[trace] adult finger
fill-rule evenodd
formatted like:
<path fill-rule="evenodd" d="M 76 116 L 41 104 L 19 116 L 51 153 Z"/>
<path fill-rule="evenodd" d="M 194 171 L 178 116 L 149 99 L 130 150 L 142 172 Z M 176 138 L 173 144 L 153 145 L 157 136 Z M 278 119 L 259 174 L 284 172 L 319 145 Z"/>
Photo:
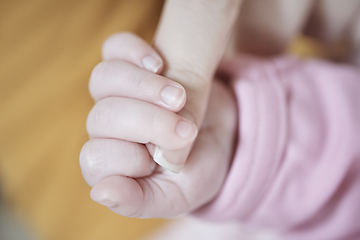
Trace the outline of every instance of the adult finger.
<path fill-rule="evenodd" d="M 195 124 L 183 117 L 177 114 L 150 103 L 135 99 L 116 97 L 110 97 L 101 100 L 95 105 L 88 116 L 87 125 L 87 129 L 90 136 L 96 138 L 115 138 L 133 142 L 144 143 L 152 143 L 167 149 L 175 150 L 187 147 L 193 142 L 197 134 L 197 128 Z"/>
<path fill-rule="evenodd" d="M 111 96 L 127 97 L 142 100 L 160 106 L 175 112 L 180 110 L 184 105 L 186 101 L 186 93 L 184 88 L 178 83 L 169 79 L 150 72 L 144 69 L 122 60 L 110 60 L 99 63 L 93 70 L 90 78 L 89 87 L 90 92 L 95 101 Z"/>
<path fill-rule="evenodd" d="M 163 58 L 165 65 L 162 73 L 163 75 L 180 83 L 185 89 L 187 93 L 187 101 L 184 107 L 179 114 L 195 122 L 198 127 L 201 126 L 205 114 L 214 73 L 217 66 L 223 54 L 224 50 L 229 38 L 242 0 L 203 1 L 179 0 L 167 0 L 164 7 L 161 19 L 154 41 L 154 47 Z M 163 166 L 175 172 L 179 171 L 186 161 L 189 150 L 188 148 L 182 151 L 172 152 L 167 149 L 159 147 L 160 154 L 155 154 L 154 160 Z"/>

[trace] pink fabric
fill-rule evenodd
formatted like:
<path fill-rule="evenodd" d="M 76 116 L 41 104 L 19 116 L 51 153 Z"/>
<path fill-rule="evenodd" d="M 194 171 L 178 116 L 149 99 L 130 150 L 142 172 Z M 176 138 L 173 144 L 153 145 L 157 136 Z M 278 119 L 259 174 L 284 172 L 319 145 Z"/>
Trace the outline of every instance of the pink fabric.
<path fill-rule="evenodd" d="M 338 239 L 360 239 L 360 71 L 352 67 L 315 60 L 303 61 L 288 57 L 266 60 L 262 60 L 246 57 L 242 57 L 223 63 L 221 70 L 232 76 L 234 89 L 237 97 L 239 116 L 238 145 L 231 169 L 221 191 L 215 200 L 196 212 L 197 216 L 218 221 L 237 220 L 250 225 L 274 229 L 282 233 L 285 239 L 327 240 Z"/>

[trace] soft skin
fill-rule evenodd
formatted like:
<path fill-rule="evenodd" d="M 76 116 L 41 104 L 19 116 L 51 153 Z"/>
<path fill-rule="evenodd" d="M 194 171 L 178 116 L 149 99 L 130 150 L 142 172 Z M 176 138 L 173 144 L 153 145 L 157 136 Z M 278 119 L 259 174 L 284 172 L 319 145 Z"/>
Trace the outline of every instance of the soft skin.
<path fill-rule="evenodd" d="M 159 95 L 165 86 L 174 86 L 183 91 L 182 86 L 171 80 L 142 69 L 138 63 L 149 53 L 162 60 L 151 47 L 134 35 L 126 33 L 115 36 L 119 43 L 123 42 L 125 37 L 128 41 L 139 43 L 134 49 L 125 49 L 118 55 L 114 54 L 95 68 L 90 81 L 90 89 L 96 103 L 89 115 L 87 127 L 91 138 L 84 146 L 81 152 L 80 163 L 85 180 L 93 187 L 91 193 L 92 199 L 108 207 L 113 211 L 124 216 L 145 218 L 164 217 L 171 217 L 190 212 L 210 201 L 218 192 L 228 171 L 232 158 L 236 127 L 236 109 L 234 97 L 225 84 L 218 81 L 214 82 L 205 119 L 194 141 L 197 131 L 195 125 L 191 123 L 194 128 L 188 137 L 179 137 L 176 127 L 178 123 L 186 119 L 175 113 L 179 106 L 184 105 L 185 99 L 181 93 L 175 106 L 169 106 L 161 102 Z M 155 164 L 152 159 L 154 144 L 162 148 L 172 149 L 178 151 L 193 144 L 187 163 L 179 174 L 175 174 Z M 131 67 L 123 68 L 119 82 L 114 74 L 114 64 L 119 67 L 131 64 Z M 104 87 L 93 87 L 98 82 L 103 83 Z M 135 60 L 134 55 L 141 58 Z M 139 78 L 142 82 L 138 84 Z M 118 88 L 122 90 L 113 91 Z M 141 73 L 141 78 L 137 77 Z"/>

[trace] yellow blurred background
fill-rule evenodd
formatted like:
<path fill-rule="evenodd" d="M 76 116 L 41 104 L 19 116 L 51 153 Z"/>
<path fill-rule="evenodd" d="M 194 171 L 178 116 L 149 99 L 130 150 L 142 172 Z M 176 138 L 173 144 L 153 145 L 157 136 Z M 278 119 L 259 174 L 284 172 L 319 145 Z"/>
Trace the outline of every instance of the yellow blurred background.
<path fill-rule="evenodd" d="M 162 0 L 133 0 L 129 1 L 113 0 L 79 0 L 75 1 L 45 0 L 0 0 L 0 187 L 5 203 L 27 222 L 34 231 L 35 239 L 58 240 L 138 239 L 162 224 L 163 220 L 144 220 L 124 218 L 111 212 L 106 208 L 95 203 L 89 197 L 90 188 L 82 178 L 78 158 L 81 147 L 88 139 L 85 127 L 86 117 L 93 104 L 88 92 L 88 80 L 92 69 L 101 59 L 101 44 L 111 34 L 122 31 L 132 31 L 151 42 L 162 8 Z"/>

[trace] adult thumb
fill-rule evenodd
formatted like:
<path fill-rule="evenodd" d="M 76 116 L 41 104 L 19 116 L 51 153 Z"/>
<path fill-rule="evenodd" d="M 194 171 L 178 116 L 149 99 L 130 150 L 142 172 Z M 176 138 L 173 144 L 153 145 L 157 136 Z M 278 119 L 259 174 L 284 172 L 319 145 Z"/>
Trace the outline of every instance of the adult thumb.
<path fill-rule="evenodd" d="M 187 95 L 187 101 L 184 107 L 178 114 L 188 119 L 197 125 L 198 129 L 200 129 L 207 107 L 208 97 L 210 92 L 213 75 L 220 60 L 231 33 L 236 17 L 239 11 L 241 0 L 200 1 L 184 0 L 167 0 L 165 4 L 161 18 L 154 41 L 154 47 L 162 57 L 164 61 L 164 67 L 162 75 L 178 82 L 185 88 Z M 162 166 L 174 172 L 180 172 L 185 163 L 191 147 L 175 151 L 171 151 L 152 145 L 148 145 L 149 152 L 152 154 L 155 161 Z"/>

